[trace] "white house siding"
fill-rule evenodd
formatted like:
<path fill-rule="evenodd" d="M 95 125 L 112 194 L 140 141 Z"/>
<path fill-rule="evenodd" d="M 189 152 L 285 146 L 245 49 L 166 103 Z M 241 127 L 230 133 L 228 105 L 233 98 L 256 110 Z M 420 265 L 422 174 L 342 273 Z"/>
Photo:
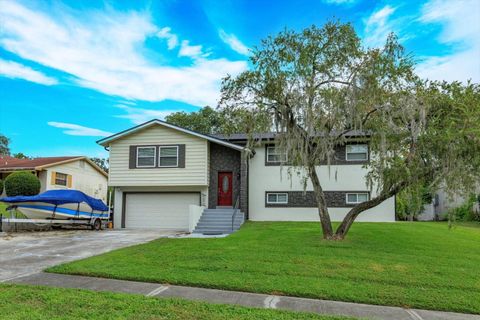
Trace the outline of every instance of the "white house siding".
<path fill-rule="evenodd" d="M 48 182 L 50 178 L 47 178 L 48 174 L 47 175 L 47 170 L 43 170 L 38 172 L 38 177 L 40 181 L 41 185 L 41 189 L 40 191 L 41 193 L 47 190 L 47 180 Z"/>
<path fill-rule="evenodd" d="M 273 166 L 265 166 L 265 146 L 255 148 L 256 154 L 249 162 L 249 219 L 255 221 L 319 221 L 318 210 L 314 208 L 270 207 L 265 207 L 265 191 L 303 191 L 303 185 L 300 177 L 294 173 L 290 179 L 288 173 L 287 167 Z M 366 169 L 362 168 L 362 165 L 336 165 L 334 166 L 319 166 L 317 170 L 321 184 L 325 191 L 369 191 L 366 185 L 365 180 Z M 360 215 L 357 221 L 395 221 L 395 202 L 393 197 L 376 207 L 366 211 Z M 328 208 L 333 221 L 340 221 L 351 208 Z M 314 190 L 309 181 L 307 185 L 307 190 Z M 375 191 L 371 190 L 371 195 L 375 196 Z"/>
<path fill-rule="evenodd" d="M 208 184 L 207 163 L 208 155 L 207 151 L 208 145 L 207 140 L 203 139 L 168 128 L 161 126 L 152 126 L 115 141 L 110 144 L 110 158 L 109 185 L 121 187 L 128 186 L 181 186 L 192 185 L 203 186 Z M 185 144 L 185 168 L 155 168 L 129 169 L 129 146 L 134 145 L 160 145 L 162 144 Z"/>
<path fill-rule="evenodd" d="M 48 190 L 61 189 L 69 189 L 65 186 L 56 185 L 51 181 L 52 177 L 52 172 L 57 172 L 67 174 L 72 176 L 72 184 L 71 189 L 79 190 L 90 196 L 103 200 L 105 202 L 107 199 L 107 191 L 108 187 L 107 182 L 107 177 L 94 168 L 85 160 L 77 160 L 77 161 L 61 164 L 46 168 L 39 173 L 39 178 L 41 182 L 42 189 L 41 192 Z"/>

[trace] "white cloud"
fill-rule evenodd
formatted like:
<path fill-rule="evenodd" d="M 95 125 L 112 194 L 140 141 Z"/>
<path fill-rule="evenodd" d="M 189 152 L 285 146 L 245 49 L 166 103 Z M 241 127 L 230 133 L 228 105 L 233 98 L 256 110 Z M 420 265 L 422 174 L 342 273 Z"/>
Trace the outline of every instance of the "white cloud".
<path fill-rule="evenodd" d="M 58 122 L 48 122 L 47 124 L 50 126 L 63 129 L 68 129 L 63 131 L 63 133 L 68 135 L 83 136 L 96 136 L 103 137 L 112 135 L 113 133 L 93 128 L 85 127 L 80 125 L 68 123 Z"/>
<path fill-rule="evenodd" d="M 248 56 L 249 54 L 249 48 L 242 43 L 234 34 L 227 34 L 224 30 L 220 29 L 219 31 L 219 35 L 222 41 L 229 45 L 231 49 L 235 51 L 240 54 Z"/>
<path fill-rule="evenodd" d="M 0 59 L 0 76 L 11 78 L 21 79 L 45 85 L 53 85 L 59 83 L 55 78 L 49 77 L 42 73 L 24 65 L 11 61 Z"/>
<path fill-rule="evenodd" d="M 442 56 L 436 56 L 424 57 L 422 62 L 417 67 L 417 71 L 422 77 L 434 80 L 443 80 L 452 81 L 456 80 L 466 82 L 469 78 L 476 82 L 480 82 L 480 3 L 476 0 L 453 1 L 439 0 L 431 0 L 423 6 L 420 21 L 426 24 L 438 23 L 442 25 L 442 32 L 438 40 L 444 44 L 450 45 L 455 49 L 453 54 Z"/>
<path fill-rule="evenodd" d="M 116 117 L 130 120 L 132 123 L 137 125 L 151 120 L 156 119 L 164 120 L 166 116 L 172 113 L 179 111 L 180 110 L 156 110 L 140 108 L 133 107 L 121 104 L 115 106 L 127 113 L 122 115 L 117 115 Z"/>
<path fill-rule="evenodd" d="M 383 46 L 387 37 L 390 33 L 394 31 L 395 22 L 389 20 L 389 19 L 396 9 L 388 5 L 372 13 L 365 22 L 364 39 L 365 44 L 369 47 L 376 47 Z"/>
<path fill-rule="evenodd" d="M 168 48 L 170 50 L 174 49 L 178 44 L 178 39 L 177 35 L 171 33 L 171 28 L 167 27 L 164 27 L 157 32 L 157 36 L 162 39 L 166 39 Z"/>
<path fill-rule="evenodd" d="M 153 24 L 150 15 L 145 12 L 116 12 L 111 9 L 106 12 L 93 11 L 81 14 L 73 12 L 73 9 L 61 11 L 60 6 L 54 7 L 47 13 L 31 9 L 12 1 L 0 1 L 0 18 L 2 25 L 0 32 L 0 46 L 9 51 L 23 58 L 73 75 L 78 85 L 96 90 L 109 95 L 115 95 L 131 100 L 159 101 L 169 99 L 180 101 L 195 105 L 215 105 L 218 98 L 221 79 L 228 74 L 235 75 L 247 69 L 246 61 L 231 61 L 223 58 L 207 59 L 207 55 L 191 56 L 198 52 L 197 46 L 190 46 L 187 42 L 184 48 L 192 59 L 190 65 L 180 66 L 156 65 L 145 56 L 145 39 L 156 36 L 162 31 Z"/>
<path fill-rule="evenodd" d="M 194 59 L 207 57 L 210 53 L 204 53 L 201 45 L 190 45 L 188 40 L 184 40 L 181 42 L 181 46 L 178 55 L 179 56 L 189 57 Z"/>

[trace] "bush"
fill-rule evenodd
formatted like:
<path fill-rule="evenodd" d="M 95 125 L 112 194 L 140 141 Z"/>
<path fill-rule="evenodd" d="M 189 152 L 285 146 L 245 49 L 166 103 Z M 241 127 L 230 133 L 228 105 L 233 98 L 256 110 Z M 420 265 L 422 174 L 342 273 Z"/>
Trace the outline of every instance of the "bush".
<path fill-rule="evenodd" d="M 422 213 L 425 204 L 428 204 L 432 202 L 432 195 L 428 188 L 421 184 L 419 185 L 412 185 L 398 193 L 396 197 L 396 219 L 401 221 L 406 220 L 415 220 L 420 213 Z"/>
<path fill-rule="evenodd" d="M 2 180 L 0 178 L 0 196 L 3 192 L 4 184 Z"/>
<path fill-rule="evenodd" d="M 6 177 L 4 185 L 7 196 L 16 196 L 21 195 L 26 196 L 35 195 L 40 192 L 40 180 L 33 174 L 29 172 L 25 171 L 18 171 L 20 172 L 15 172 Z"/>
<path fill-rule="evenodd" d="M 480 217 L 479 213 L 474 211 L 475 204 L 478 200 L 477 196 L 471 195 L 468 199 L 464 204 L 458 207 L 449 210 L 448 215 L 450 220 L 457 221 L 480 221 Z"/>

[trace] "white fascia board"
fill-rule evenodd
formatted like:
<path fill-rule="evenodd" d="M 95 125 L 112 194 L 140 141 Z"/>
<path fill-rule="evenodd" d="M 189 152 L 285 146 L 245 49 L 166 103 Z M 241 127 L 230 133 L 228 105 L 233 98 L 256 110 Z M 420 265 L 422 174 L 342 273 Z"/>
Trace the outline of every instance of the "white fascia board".
<path fill-rule="evenodd" d="M 113 141 L 133 133 L 150 126 L 156 124 L 189 134 L 230 148 L 240 151 L 243 151 L 247 148 L 234 144 L 206 135 L 193 131 L 173 125 L 157 119 L 153 120 L 149 121 L 132 128 L 126 130 L 105 138 L 97 141 L 97 143 L 105 147 L 109 146 L 109 143 Z"/>

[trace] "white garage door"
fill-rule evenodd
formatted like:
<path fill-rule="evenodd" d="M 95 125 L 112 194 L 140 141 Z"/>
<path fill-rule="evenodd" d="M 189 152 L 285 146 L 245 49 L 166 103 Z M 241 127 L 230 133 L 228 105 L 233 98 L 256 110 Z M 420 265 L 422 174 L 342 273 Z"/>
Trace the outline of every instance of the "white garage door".
<path fill-rule="evenodd" d="M 179 230 L 188 230 L 189 222 L 189 204 L 199 205 L 199 194 L 195 193 L 141 193 L 137 194 L 134 193 L 126 195 L 125 214 L 125 228 L 157 228 Z"/>

